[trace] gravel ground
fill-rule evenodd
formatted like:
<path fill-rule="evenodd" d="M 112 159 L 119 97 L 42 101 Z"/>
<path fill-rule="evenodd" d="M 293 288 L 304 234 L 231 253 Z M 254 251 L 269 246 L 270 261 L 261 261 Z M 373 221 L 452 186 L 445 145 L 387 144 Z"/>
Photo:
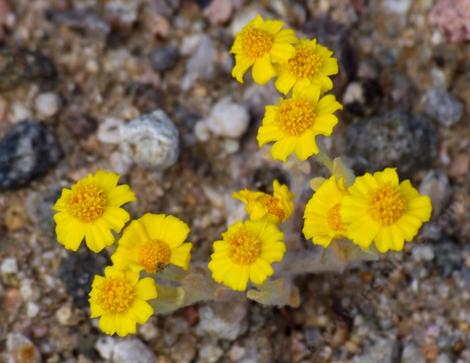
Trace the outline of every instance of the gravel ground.
<path fill-rule="evenodd" d="M 12 363 L 42 362 L 229 363 L 318 363 L 323 362 L 348 363 L 470 363 L 470 0 L 309 0 L 305 1 L 181 0 L 0 0 L 0 251 L 0 361 Z M 115 170 L 135 189 L 139 202 L 128 207 L 134 217 L 148 211 L 174 214 L 192 225 L 191 240 L 195 245 L 193 259 L 207 261 L 211 243 L 240 213 L 240 205 L 229 198 L 232 191 L 248 186 L 266 190 L 274 177 L 294 185 L 299 174 L 287 166 L 269 160 L 256 143 L 256 131 L 266 105 L 279 97 L 271 86 L 261 88 L 248 81 L 240 86 L 230 76 L 233 60 L 228 52 L 235 33 L 255 13 L 283 19 L 300 34 L 316 38 L 334 50 L 342 67 L 335 79 L 335 94 L 346 105 L 332 139 L 325 143 L 330 154 L 346 156 L 357 172 L 393 166 L 433 199 L 433 220 L 422 229 L 420 236 L 401 253 L 391 253 L 374 262 L 363 263 L 340 273 L 326 273 L 301 277 L 296 281 L 301 291 L 300 308 L 266 308 L 242 299 L 229 304 L 214 303 L 192 306 L 169 316 L 154 316 L 135 336 L 124 339 L 103 336 L 88 316 L 87 296 L 92 276 L 110 262 L 106 253 L 95 255 L 84 249 L 72 255 L 55 241 L 50 209 L 63 187 L 100 167 Z M 131 139 L 120 136 L 132 128 L 131 120 L 143 115 L 164 125 L 175 124 L 155 140 L 152 125 L 136 130 Z M 313 162 L 302 165 L 304 177 L 324 175 L 325 170 Z M 309 195 L 306 183 L 295 218 L 301 226 L 301 210 Z"/>

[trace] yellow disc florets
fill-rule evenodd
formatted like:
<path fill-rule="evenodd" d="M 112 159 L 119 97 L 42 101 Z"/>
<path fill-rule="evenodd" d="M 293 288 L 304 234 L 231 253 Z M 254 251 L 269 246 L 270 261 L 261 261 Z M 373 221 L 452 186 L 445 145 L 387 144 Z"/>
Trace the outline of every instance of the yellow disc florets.
<path fill-rule="evenodd" d="M 106 279 L 100 287 L 97 299 L 100 306 L 107 312 L 115 314 L 122 313 L 128 310 L 134 301 L 135 293 L 134 288 L 128 280 L 124 278 L 114 277 Z"/>
<path fill-rule="evenodd" d="M 235 263 L 243 265 L 248 265 L 254 263 L 261 253 L 261 241 L 258 236 L 251 232 L 245 228 L 241 228 L 232 235 L 229 238 L 227 242 L 229 243 L 229 250 L 228 254 L 232 261 Z"/>
<path fill-rule="evenodd" d="M 327 219 L 328 226 L 333 230 L 338 232 L 339 231 L 344 231 L 345 229 L 341 219 L 340 212 L 341 203 L 337 203 L 327 211 L 326 219 Z"/>
<path fill-rule="evenodd" d="M 301 46 L 297 48 L 295 56 L 291 58 L 288 62 L 288 69 L 298 78 L 302 79 L 306 79 L 311 78 L 317 74 L 322 64 L 322 61 L 320 56 L 312 50 L 305 47 Z"/>
<path fill-rule="evenodd" d="M 107 200 L 103 189 L 96 185 L 91 183 L 82 183 L 72 190 L 66 201 L 66 205 L 68 213 L 79 220 L 84 223 L 90 223 L 102 216 L 107 206 Z"/>
<path fill-rule="evenodd" d="M 171 255 L 171 251 L 167 244 L 160 241 L 148 241 L 140 246 L 138 254 L 138 263 L 145 268 L 145 271 L 149 273 L 154 273 L 158 271 L 170 263 Z"/>
<path fill-rule="evenodd" d="M 299 136 L 309 128 L 313 126 L 316 115 L 314 106 L 312 102 L 304 99 L 295 98 L 282 101 L 279 107 L 279 114 L 278 118 L 279 126 L 286 134 L 293 136 Z"/>
<path fill-rule="evenodd" d="M 279 207 L 279 200 L 274 197 L 269 195 L 265 195 L 260 198 L 261 203 L 265 206 L 268 213 L 278 218 L 280 220 L 278 221 L 283 221 L 285 217 L 285 213 L 283 209 Z"/>
<path fill-rule="evenodd" d="M 243 52 L 250 58 L 257 58 L 261 57 L 270 51 L 272 47 L 273 43 L 273 36 L 267 32 L 263 30 L 250 27 L 243 31 L 241 35 Z"/>
<path fill-rule="evenodd" d="M 369 198 L 369 205 L 368 212 L 374 219 L 383 225 L 389 226 L 395 222 L 406 212 L 407 208 L 406 200 L 401 193 L 398 187 L 390 185 L 384 185 L 376 191 L 372 193 Z"/>

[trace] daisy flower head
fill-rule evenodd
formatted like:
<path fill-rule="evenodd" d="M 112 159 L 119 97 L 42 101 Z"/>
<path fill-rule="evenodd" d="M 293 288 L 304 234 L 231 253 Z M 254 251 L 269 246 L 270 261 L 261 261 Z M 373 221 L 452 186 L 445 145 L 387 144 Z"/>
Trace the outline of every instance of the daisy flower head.
<path fill-rule="evenodd" d="M 174 216 L 161 214 L 153 214 L 147 213 L 139 219 L 132 221 L 124 231 L 118 243 L 118 247 L 112 258 L 113 263 L 117 266 L 123 268 L 129 268 L 139 271 L 143 270 L 148 273 L 154 273 L 158 272 L 165 267 L 170 264 L 178 266 L 186 270 L 188 267 L 191 256 L 190 252 L 192 247 L 191 243 L 185 241 L 190 231 L 188 225 Z"/>
<path fill-rule="evenodd" d="M 292 96 L 287 99 L 280 99 L 278 105 L 270 105 L 266 106 L 265 113 L 261 126 L 258 131 L 257 138 L 260 147 L 269 142 L 274 142 L 271 151 L 273 158 L 278 160 L 285 161 L 290 154 L 295 153 L 300 160 L 305 160 L 311 156 L 319 152 L 315 138 L 318 135 L 331 136 L 334 126 L 338 123 L 338 119 L 334 112 L 343 108 L 333 95 L 326 95 L 320 98 L 320 91 L 318 87 L 311 85 L 303 87 L 295 87 Z"/>
<path fill-rule="evenodd" d="M 256 83 L 263 85 L 277 74 L 272 64 L 286 64 L 289 58 L 293 56 L 295 52 L 293 44 L 297 42 L 297 38 L 293 30 L 289 29 L 283 29 L 284 23 L 278 20 L 263 20 L 260 14 L 243 28 L 236 36 L 230 52 L 235 55 L 235 65 L 232 71 L 232 75 L 238 82 L 243 83 L 244 74 L 253 65 L 252 74 L 253 78 Z"/>
<path fill-rule="evenodd" d="M 334 75 L 338 73 L 338 61 L 332 56 L 333 52 L 327 48 L 317 43 L 316 39 L 308 40 L 302 39 L 295 46 L 296 51 L 294 56 L 289 59 L 287 63 L 276 67 L 278 75 L 275 84 L 276 89 L 281 93 L 286 94 L 296 85 L 304 86 L 313 84 L 320 88 L 321 92 L 327 91 L 333 88 L 333 84 L 329 76 Z"/>
<path fill-rule="evenodd" d="M 288 186 L 281 184 L 275 179 L 273 182 L 273 195 L 258 191 L 253 191 L 246 189 L 240 191 L 233 194 L 233 197 L 243 202 L 251 220 L 265 220 L 271 223 L 278 224 L 284 222 L 292 215 L 294 208 L 293 198 L 294 196 L 289 190 Z"/>
<path fill-rule="evenodd" d="M 119 175 L 112 172 L 98 171 L 94 174 L 90 174 L 77 182 L 70 189 L 64 188 L 60 197 L 55 204 L 53 208 L 56 212 L 53 217 L 56 224 L 57 241 L 70 250 L 77 251 L 83 239 L 90 250 L 97 253 L 114 242 L 115 238 L 111 231 L 119 233 L 130 217 L 128 212 L 121 207 L 122 205 L 136 200 L 135 196 L 128 185 L 118 185 Z"/>
<path fill-rule="evenodd" d="M 215 241 L 213 245 L 214 252 L 213 252 L 208 266 L 215 281 L 221 283 L 234 290 L 243 291 L 246 289 L 249 281 L 255 284 L 261 284 L 274 272 L 271 264 L 282 260 L 286 248 L 283 239 L 283 234 L 274 224 L 264 221 L 239 221 L 229 227 L 227 231 L 222 234 L 222 240 Z"/>
<path fill-rule="evenodd" d="M 343 222 L 348 224 L 346 232 L 348 238 L 361 247 L 367 249 L 373 241 L 380 252 L 391 250 L 399 251 L 403 249 L 405 241 L 410 242 L 415 236 L 424 222 L 429 221 L 432 209 L 430 197 L 419 194 L 408 180 L 400 182 L 395 168 L 386 168 L 385 170 L 372 174 L 368 173 L 355 179 L 354 183 L 348 190 L 350 195 L 344 197 L 340 212 Z"/>
<path fill-rule="evenodd" d="M 313 243 L 327 248 L 333 239 L 341 238 L 346 236 L 346 227 L 341 218 L 340 213 L 340 209 L 342 201 L 347 192 L 342 179 L 337 179 L 336 176 L 332 176 L 321 184 L 307 203 L 304 213 L 304 222 L 303 233 L 306 238 L 312 240 Z"/>
<path fill-rule="evenodd" d="M 151 278 L 147 277 L 139 280 L 139 273 L 131 270 L 122 270 L 112 266 L 108 266 L 105 270 L 104 276 L 95 275 L 89 297 L 91 318 L 99 318 L 99 326 L 102 331 L 108 335 L 112 335 L 116 333 L 120 336 L 124 336 L 136 333 L 136 323 L 144 324 L 150 317 L 154 313 L 153 309 L 147 301 L 157 297 L 157 291 L 155 281 Z"/>

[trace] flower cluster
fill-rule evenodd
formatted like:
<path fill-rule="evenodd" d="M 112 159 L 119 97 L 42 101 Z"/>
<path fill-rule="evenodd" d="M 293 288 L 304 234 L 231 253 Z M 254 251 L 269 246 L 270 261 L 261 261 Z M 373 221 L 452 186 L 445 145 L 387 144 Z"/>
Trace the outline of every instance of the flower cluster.
<path fill-rule="evenodd" d="M 332 57 L 333 51 L 317 43 L 315 39 L 310 40 L 298 39 L 293 30 L 283 28 L 283 22 L 276 20 L 264 20 L 258 15 L 255 19 L 248 23 L 236 37 L 231 51 L 235 56 L 235 64 L 232 74 L 239 82 L 243 83 L 243 77 L 248 68 L 253 66 L 252 74 L 255 82 L 262 85 L 276 76 L 275 86 L 278 91 L 285 95 L 291 94 L 288 98 L 280 98 L 276 105 L 268 105 L 257 136 L 260 147 L 272 141 L 271 154 L 274 159 L 285 161 L 293 152 L 300 160 L 304 160 L 319 152 L 315 138 L 319 135 L 330 136 L 338 120 L 334 112 L 343 108 L 333 95 L 322 95 L 333 87 L 331 76 L 338 73 L 338 64 L 336 59 Z"/>
<path fill-rule="evenodd" d="M 148 213 L 133 221 L 123 205 L 137 200 L 129 185 L 119 184 L 119 176 L 111 172 L 99 171 L 78 181 L 69 189 L 65 188 L 54 206 L 57 241 L 68 249 L 77 252 L 83 240 L 92 252 L 97 253 L 108 247 L 113 265 L 105 268 L 104 275 L 95 275 L 89 296 L 91 318 L 99 318 L 99 328 L 107 334 L 123 336 L 136 332 L 137 324 L 145 323 L 154 312 L 156 305 L 158 311 L 171 311 L 198 301 L 208 301 L 221 295 L 216 282 L 236 291 L 245 291 L 251 283 L 258 288 L 247 292 L 247 297 L 262 296 L 259 302 L 277 305 L 288 304 L 295 307 L 295 295 L 287 287 L 293 284 L 280 274 L 292 261 L 292 254 L 283 261 L 287 248 L 282 228 L 294 213 L 294 195 L 287 186 L 274 179 L 271 192 L 242 189 L 232 196 L 243 203 L 248 217 L 229 226 L 213 244 L 213 251 L 206 269 L 189 268 L 192 244 L 186 241 L 190 231 L 188 225 L 174 216 Z M 254 81 L 262 85 L 275 78 L 274 85 L 283 96 L 276 105 L 267 105 L 257 136 L 259 147 L 272 142 L 270 151 L 273 158 L 284 162 L 293 154 L 302 161 L 314 156 L 328 168 L 332 175 L 328 178 L 313 178 L 309 183 L 315 191 L 305 207 L 303 233 L 306 238 L 326 249 L 346 245 L 350 249 L 385 252 L 390 250 L 399 251 L 416 236 L 423 223 L 430 219 L 432 208 L 430 198 L 419 193 L 408 180 L 400 181 L 395 168 L 357 176 L 337 158 L 332 161 L 316 144 L 317 135 L 331 136 L 338 119 L 335 112 L 343 108 L 333 95 L 324 93 L 333 88 L 332 76 L 338 73 L 338 63 L 330 50 L 313 39 L 300 39 L 279 20 L 264 20 L 258 16 L 243 28 L 236 37 L 231 52 L 236 56 L 232 74 L 241 84 L 250 66 Z M 304 262 L 311 256 L 298 256 L 298 268 L 291 271 L 308 272 Z M 278 261 L 280 267 L 273 266 Z"/>
<path fill-rule="evenodd" d="M 136 332 L 136 323 L 144 324 L 154 312 L 148 301 L 157 298 L 157 286 L 154 279 L 150 277 L 141 278 L 140 274 L 145 272 L 147 276 L 155 274 L 171 263 L 183 269 L 188 269 L 192 244 L 185 241 L 190 230 L 184 222 L 174 216 L 148 213 L 138 219 L 134 220 L 124 229 L 120 238 L 117 242 L 117 248 L 111 258 L 113 265 L 105 268 L 104 276 L 95 275 L 89 297 L 91 318 L 99 318 L 99 327 L 105 333 L 111 335 L 116 333 L 121 336 Z M 118 185 L 119 176 L 111 172 L 99 171 L 80 180 L 69 189 L 63 189 L 62 194 L 54 206 L 57 238 L 68 250 L 77 251 L 83 239 L 92 252 L 97 253 L 116 242 L 112 231 L 119 234 L 130 218 L 129 213 L 121 205 L 137 200 L 129 185 Z"/>
<path fill-rule="evenodd" d="M 253 81 L 261 85 L 276 77 L 274 84 L 277 90 L 288 97 L 280 99 L 277 105 L 267 105 L 262 123 L 258 131 L 257 138 L 260 147 L 268 143 L 273 143 L 270 151 L 273 158 L 284 162 L 292 153 L 301 161 L 319 153 L 319 161 L 330 159 L 320 151 L 316 142 L 316 135 L 331 136 L 338 119 L 334 113 L 343 108 L 333 95 L 323 94 L 334 87 L 330 77 L 338 73 L 338 61 L 332 56 L 333 52 L 313 39 L 298 39 L 292 30 L 284 28 L 284 24 L 277 20 L 264 20 L 258 16 L 243 28 L 236 37 L 231 51 L 235 56 L 235 65 L 231 74 L 242 84 L 244 74 L 252 66 Z M 432 208 L 430 198 L 419 194 L 412 186 L 409 180 L 400 182 L 395 168 L 387 168 L 382 171 L 360 176 L 346 183 L 341 173 L 335 173 L 327 180 L 315 180 L 315 192 L 305 207 L 303 234 L 313 242 L 327 248 L 333 240 L 348 239 L 363 249 L 370 249 L 372 242 L 379 252 L 403 250 L 404 242 L 410 242 L 415 236 L 423 223 L 430 219 Z M 252 192 L 242 191 L 234 195 L 248 205 L 247 211 L 252 218 L 266 215 L 267 207 L 263 207 L 263 196 Z M 283 220 L 282 213 L 274 216 L 270 221 L 275 223 Z"/>

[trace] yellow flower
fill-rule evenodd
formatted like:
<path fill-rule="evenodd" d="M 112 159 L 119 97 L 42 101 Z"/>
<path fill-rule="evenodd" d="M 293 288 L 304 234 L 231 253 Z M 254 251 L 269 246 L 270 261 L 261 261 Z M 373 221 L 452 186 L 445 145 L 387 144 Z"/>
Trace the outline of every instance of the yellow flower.
<path fill-rule="evenodd" d="M 346 234 L 353 242 L 366 249 L 374 241 L 377 248 L 381 253 L 390 250 L 402 251 L 405 241 L 410 242 L 415 236 L 423 223 L 430 219 L 432 209 L 430 197 L 419 194 L 408 179 L 400 183 L 395 168 L 386 168 L 384 171 L 366 174 L 356 178 L 354 183 L 348 190 L 350 195 L 344 197 L 341 207 L 341 219 L 348 224 Z"/>
<path fill-rule="evenodd" d="M 142 324 L 146 322 L 153 313 L 153 309 L 147 301 L 157 297 L 157 293 L 155 281 L 149 277 L 139 280 L 139 272 L 128 270 L 120 270 L 113 266 L 106 267 L 104 276 L 95 275 L 92 285 L 89 301 L 91 314 L 91 318 L 95 318 L 100 317 L 99 324 L 100 329 L 105 333 L 109 335 L 116 333 L 120 336 L 125 336 L 136 332 L 136 323 Z"/>
<path fill-rule="evenodd" d="M 301 40 L 296 45 L 296 52 L 294 56 L 289 59 L 288 63 L 277 67 L 278 73 L 278 77 L 275 83 L 277 90 L 286 95 L 296 84 L 303 87 L 312 84 L 316 85 L 322 92 L 332 89 L 333 84 L 329 76 L 334 75 L 338 73 L 338 64 L 336 59 L 332 57 L 333 52 L 327 48 L 319 44 L 314 40 Z"/>
<path fill-rule="evenodd" d="M 320 245 L 324 247 L 328 247 L 333 239 L 344 237 L 346 234 L 346 227 L 341 218 L 340 213 L 340 209 L 342 201 L 347 192 L 344 187 L 342 179 L 337 180 L 336 176 L 332 176 L 321 184 L 307 204 L 304 213 L 304 221 L 303 233 L 307 239 L 311 239 L 313 243 Z"/>
<path fill-rule="evenodd" d="M 249 214 L 251 220 L 265 220 L 271 223 L 278 224 L 284 222 L 292 215 L 294 208 L 294 204 L 292 200 L 294 196 L 289 190 L 288 185 L 281 185 L 277 180 L 273 180 L 273 195 L 262 192 L 245 189 L 242 190 L 233 194 L 233 197 L 241 201 L 245 204 L 247 213 Z"/>
<path fill-rule="evenodd" d="M 57 212 L 54 216 L 56 227 L 57 240 L 69 250 L 77 251 L 84 237 L 89 249 L 96 253 L 113 243 L 115 239 L 111 231 L 112 230 L 118 234 L 129 219 L 129 213 L 120 207 L 126 203 L 137 200 L 128 185 L 118 185 L 119 175 L 105 171 L 98 171 L 95 175 L 91 174 L 80 180 L 69 189 L 64 188 L 60 197 L 53 208 Z"/>
<path fill-rule="evenodd" d="M 283 22 L 278 20 L 264 20 L 259 15 L 251 21 L 236 35 L 235 40 L 230 52 L 235 55 L 235 65 L 232 71 L 232 76 L 236 78 L 238 82 L 243 83 L 243 78 L 246 71 L 253 65 L 252 75 L 255 82 L 261 85 L 266 83 L 277 74 L 272 64 L 283 64 L 287 63 L 288 59 L 294 55 L 295 49 L 293 45 L 297 40 L 294 31 L 289 29 L 283 29 Z"/>
<path fill-rule="evenodd" d="M 315 139 L 317 135 L 331 136 L 334 127 L 338 121 L 337 117 L 333 113 L 338 110 L 342 109 L 342 105 L 337 101 L 333 95 L 327 95 L 320 98 L 320 91 L 318 87 L 310 85 L 305 87 L 295 87 L 291 98 L 287 99 L 281 99 L 278 105 L 270 105 L 266 107 L 266 112 L 261 125 L 258 131 L 257 138 L 260 147 L 269 142 L 275 142 L 271 149 L 271 153 L 274 159 L 286 161 L 287 157 L 294 152 L 300 160 L 305 160 L 309 157 L 319 152 Z"/>
<path fill-rule="evenodd" d="M 282 260 L 286 248 L 283 242 L 283 234 L 275 225 L 265 221 L 239 221 L 229 227 L 227 231 L 222 234 L 223 240 L 215 241 L 213 245 L 214 251 L 208 266 L 212 273 L 214 280 L 227 286 L 234 290 L 245 291 L 249 280 L 255 284 L 261 284 L 274 273 L 271 263 Z"/>
<path fill-rule="evenodd" d="M 190 252 L 192 247 L 191 243 L 183 243 L 189 234 L 190 230 L 187 224 L 174 216 L 161 214 L 153 214 L 147 213 L 139 219 L 132 221 L 124 231 L 121 238 L 118 242 L 118 247 L 111 259 L 116 266 L 125 268 L 128 267 L 137 271 L 144 270 L 148 273 L 156 273 L 169 264 L 173 264 L 187 270 L 191 256 Z"/>

